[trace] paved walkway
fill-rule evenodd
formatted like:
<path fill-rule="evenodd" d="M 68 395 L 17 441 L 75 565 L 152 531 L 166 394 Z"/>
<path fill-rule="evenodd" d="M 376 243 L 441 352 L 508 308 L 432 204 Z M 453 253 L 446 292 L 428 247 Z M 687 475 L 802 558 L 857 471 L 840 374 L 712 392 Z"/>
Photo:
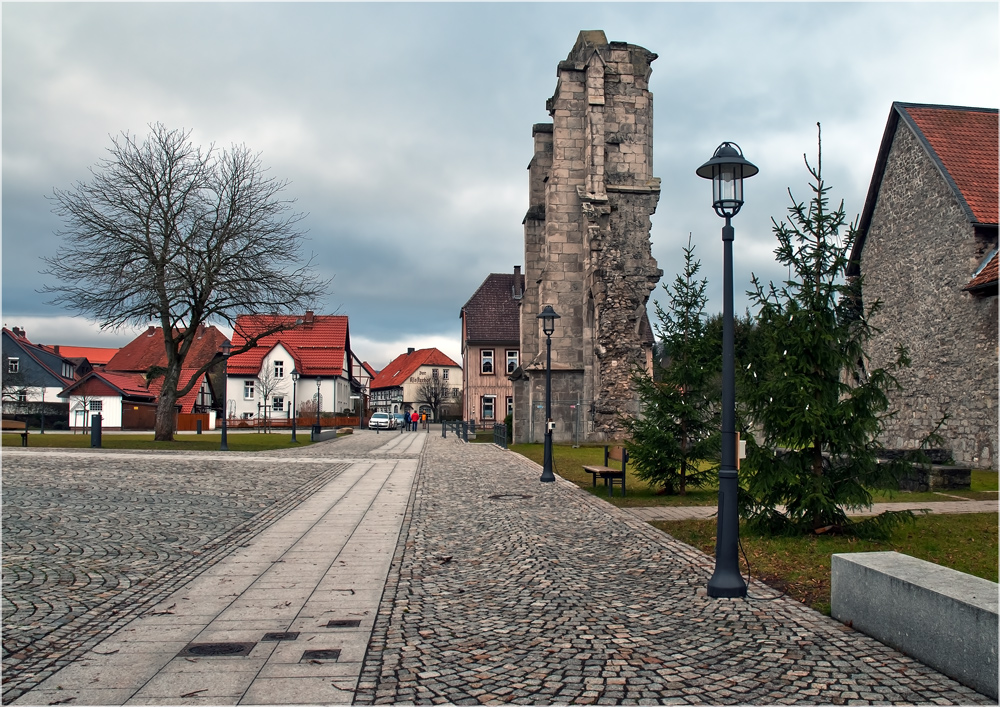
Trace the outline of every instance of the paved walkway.
<path fill-rule="evenodd" d="M 60 597 L 49 571 L 61 556 L 72 556 L 79 580 L 55 585 L 71 605 L 76 583 L 92 572 L 93 549 L 119 553 L 135 543 L 146 549 L 146 565 L 125 573 L 117 558 L 104 557 L 108 577 L 118 572 L 119 585 L 83 597 L 61 621 L 90 617 L 85 637 L 40 626 L 36 639 L 63 656 L 32 659 L 26 642 L 4 659 L 4 701 L 19 704 L 126 704 L 619 703 L 990 703 L 986 698 L 922 665 L 754 581 L 748 600 L 716 600 L 703 596 L 712 563 L 705 555 L 563 480 L 541 485 L 538 465 L 490 445 L 467 445 L 432 434 L 376 435 L 366 432 L 289 452 L 252 455 L 4 452 L 4 611 L 6 644 L 27 634 L 23 608 L 34 591 L 38 622 L 54 610 L 37 596 Z M 192 644 L 244 643 L 245 656 L 210 656 Z M 113 608 L 99 600 L 116 592 L 126 594 Z"/>

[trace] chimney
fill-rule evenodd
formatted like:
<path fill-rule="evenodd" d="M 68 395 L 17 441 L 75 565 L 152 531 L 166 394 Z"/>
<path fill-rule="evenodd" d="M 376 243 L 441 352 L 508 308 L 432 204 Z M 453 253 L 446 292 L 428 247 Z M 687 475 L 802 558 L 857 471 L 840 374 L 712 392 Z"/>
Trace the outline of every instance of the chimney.
<path fill-rule="evenodd" d="M 54 353 L 59 354 L 60 350 L 60 345 L 53 345 Z"/>
<path fill-rule="evenodd" d="M 22 338 L 26 338 L 26 334 L 24 330 L 20 328 L 15 326 L 11 330 L 14 335 Z"/>
<path fill-rule="evenodd" d="M 517 264 L 514 268 L 513 299 L 517 300 L 522 299 L 523 293 L 521 283 L 522 279 L 521 272 L 521 266 Z"/>
<path fill-rule="evenodd" d="M 407 355 L 410 355 L 414 353 L 415 351 L 415 349 L 411 347 L 407 349 Z"/>
<path fill-rule="evenodd" d="M 303 321 L 304 325 L 308 328 L 312 327 L 314 320 L 314 312 L 311 310 L 307 310 Z"/>
<path fill-rule="evenodd" d="M 149 326 L 146 333 L 150 337 L 154 335 L 156 328 L 155 326 Z"/>

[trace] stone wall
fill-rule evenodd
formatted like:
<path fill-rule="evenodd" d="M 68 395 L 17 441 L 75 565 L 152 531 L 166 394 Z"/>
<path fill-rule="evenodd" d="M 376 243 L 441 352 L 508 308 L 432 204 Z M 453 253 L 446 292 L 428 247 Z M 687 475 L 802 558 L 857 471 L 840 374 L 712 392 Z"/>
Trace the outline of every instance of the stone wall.
<path fill-rule="evenodd" d="M 634 366 L 644 367 L 649 356 L 638 331 L 648 298 L 662 274 L 651 255 L 649 233 L 660 190 L 659 179 L 652 176 L 652 95 L 647 87 L 655 54 L 641 47 L 607 40 L 601 31 L 582 31 L 567 59 L 558 64 L 556 91 L 546 104 L 554 123 L 533 126 L 535 153 L 529 165 L 529 208 L 524 221 L 526 289 L 521 312 L 521 348 L 526 378 L 515 390 L 515 419 L 531 410 L 522 398 L 538 391 L 537 376 L 544 377 L 545 343 L 536 314 L 548 304 L 560 315 L 552 341 L 553 370 L 559 371 L 566 399 L 583 401 L 573 409 L 573 433 L 557 422 L 555 439 L 568 442 L 581 427 L 586 441 L 620 438 L 620 415 L 637 410 L 637 399 L 629 381 Z M 530 424 L 515 425 L 516 441 L 528 441 Z"/>
<path fill-rule="evenodd" d="M 969 223 L 952 190 L 904 121 L 900 121 L 894 138 L 862 256 L 863 294 L 866 307 L 881 299 L 882 307 L 871 322 L 883 332 L 872 341 L 869 352 L 872 367 L 886 366 L 894 358 L 897 342 L 907 346 L 913 365 L 897 375 L 903 391 L 891 394 L 892 407 L 899 413 L 889 424 L 881 442 L 889 448 L 915 448 L 946 412 L 950 417 L 940 431 L 956 462 L 996 470 L 998 419 L 997 296 L 981 297 L 963 291 L 980 261 L 996 242 L 996 231 L 979 232 Z"/>

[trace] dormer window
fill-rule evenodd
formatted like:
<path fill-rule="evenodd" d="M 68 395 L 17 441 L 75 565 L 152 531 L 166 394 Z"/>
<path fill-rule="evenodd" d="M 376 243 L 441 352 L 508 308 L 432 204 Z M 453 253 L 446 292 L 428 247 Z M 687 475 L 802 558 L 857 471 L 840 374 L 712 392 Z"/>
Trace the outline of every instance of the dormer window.
<path fill-rule="evenodd" d="M 284 374 L 284 364 L 283 360 L 276 360 L 273 362 L 274 368 L 274 378 L 283 378 Z"/>

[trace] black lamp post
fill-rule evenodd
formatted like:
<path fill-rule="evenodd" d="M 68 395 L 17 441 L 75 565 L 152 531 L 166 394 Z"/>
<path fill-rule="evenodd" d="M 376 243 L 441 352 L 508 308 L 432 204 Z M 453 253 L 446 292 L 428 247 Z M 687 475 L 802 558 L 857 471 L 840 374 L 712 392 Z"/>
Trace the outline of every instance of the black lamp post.
<path fill-rule="evenodd" d="M 297 383 L 300 377 L 300 374 L 294 366 L 290 374 L 293 384 L 292 418 L 291 443 L 297 443 L 296 428 L 297 407 L 296 406 L 296 395 Z"/>
<path fill-rule="evenodd" d="M 551 336 L 554 332 L 556 319 L 561 317 L 547 304 L 537 318 L 542 320 L 542 328 L 547 338 L 546 365 L 546 426 L 544 443 L 543 471 L 540 482 L 555 482 L 555 477 L 553 473 L 552 454 L 552 433 L 554 426 L 551 413 Z"/>
<path fill-rule="evenodd" d="M 713 180 L 713 206 L 717 214 L 726 220 L 722 232 L 724 251 L 723 369 L 722 388 L 721 466 L 719 473 L 719 502 L 717 516 L 716 569 L 708 584 L 707 593 L 709 597 L 746 597 L 747 588 L 739 569 L 738 546 L 739 540 L 737 498 L 738 489 L 737 454 L 737 443 L 735 431 L 735 375 L 733 307 L 733 266 L 732 245 L 735 235 L 730 219 L 737 214 L 743 204 L 743 179 L 756 175 L 759 169 L 744 158 L 738 144 L 725 142 L 718 147 L 710 160 L 696 170 L 698 176 Z"/>
<path fill-rule="evenodd" d="M 316 381 L 317 390 L 316 399 L 316 422 L 314 428 L 314 435 L 319 435 L 321 431 L 320 409 L 321 405 L 320 388 L 322 380 L 321 376 L 317 376 Z"/>
<path fill-rule="evenodd" d="M 227 437 L 228 396 L 228 375 L 227 371 L 228 365 L 228 359 L 232 346 L 228 340 L 225 340 L 220 347 L 223 354 L 223 393 L 224 395 L 222 417 L 221 438 L 220 451 L 229 451 Z"/>

